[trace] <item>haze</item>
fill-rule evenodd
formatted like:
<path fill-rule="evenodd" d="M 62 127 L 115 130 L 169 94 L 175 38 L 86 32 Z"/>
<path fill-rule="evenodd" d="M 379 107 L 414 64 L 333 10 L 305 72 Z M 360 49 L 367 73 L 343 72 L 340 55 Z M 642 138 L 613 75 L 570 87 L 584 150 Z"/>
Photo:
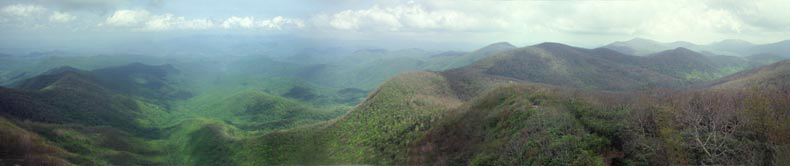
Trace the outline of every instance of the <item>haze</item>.
<path fill-rule="evenodd" d="M 790 3 L 778 0 L 745 1 L 701 0 L 638 1 L 634 0 L 489 0 L 432 0 L 420 1 L 380 0 L 237 0 L 219 1 L 197 0 L 3 0 L 0 4 L 0 165 L 335 165 L 760 165 L 788 165 L 790 158 L 790 70 Z"/>
<path fill-rule="evenodd" d="M 726 39 L 741 39 L 757 43 L 769 43 L 786 39 L 790 33 L 790 19 L 786 19 L 790 4 L 780 0 L 750 1 L 633 1 L 625 0 L 603 1 L 483 1 L 452 1 L 446 0 L 408 1 L 300 0 L 274 1 L 142 0 L 7 0 L 0 3 L 0 46 L 8 53 L 18 54 L 47 51 L 68 51 L 90 53 L 124 53 L 141 48 L 152 49 L 149 44 L 156 41 L 183 42 L 175 39 L 202 37 L 205 42 L 241 36 L 259 38 L 276 38 L 281 37 L 298 38 L 308 41 L 353 47 L 394 49 L 415 48 L 468 51 L 472 48 L 506 40 L 516 45 L 529 45 L 548 41 L 588 47 L 598 47 L 613 41 L 641 37 L 666 42 L 682 40 L 700 44 L 705 44 Z M 147 53 L 162 53 L 154 49 Z"/>

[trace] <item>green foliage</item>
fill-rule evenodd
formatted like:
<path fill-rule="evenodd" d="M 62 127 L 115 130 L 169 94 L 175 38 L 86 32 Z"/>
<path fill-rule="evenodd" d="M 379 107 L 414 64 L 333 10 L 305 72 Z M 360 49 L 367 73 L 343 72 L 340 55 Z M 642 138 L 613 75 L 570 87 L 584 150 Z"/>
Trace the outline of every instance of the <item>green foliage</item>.
<path fill-rule="evenodd" d="M 228 123 L 241 129 L 257 133 L 265 133 L 280 129 L 284 129 L 327 120 L 339 116 L 343 113 L 342 107 L 332 108 L 317 109 L 299 102 L 299 101 L 269 94 L 265 92 L 251 90 L 229 95 L 225 94 L 205 95 L 189 100 L 184 104 L 186 108 L 193 111 L 182 112 L 173 116 L 181 119 L 198 117 L 203 118 L 211 118 L 220 119 Z"/>
<path fill-rule="evenodd" d="M 242 61 L 230 63 L 244 67 L 220 71 L 199 70 L 200 65 L 181 63 L 195 84 L 181 84 L 181 77 L 170 75 L 175 66 L 152 66 L 137 64 L 87 72 L 65 68 L 57 74 L 33 79 L 22 86 L 25 90 L 0 89 L 0 106 L 3 116 L 14 120 L 0 119 L 0 140 L 12 143 L 0 145 L 1 156 L 23 157 L 27 161 L 71 163 L 82 165 L 286 165 L 347 164 L 404 165 L 690 165 L 729 164 L 762 165 L 781 164 L 788 153 L 789 127 L 785 110 L 789 110 L 785 67 L 780 65 L 744 73 L 725 87 L 756 82 L 755 92 L 699 90 L 700 95 L 670 92 L 645 95 L 652 99 L 646 102 L 623 99 L 635 96 L 635 92 L 612 93 L 569 90 L 541 85 L 526 85 L 513 79 L 539 82 L 584 89 L 605 89 L 626 90 L 684 84 L 672 76 L 690 82 L 717 78 L 740 69 L 736 64 L 724 69 L 720 65 L 703 66 L 704 70 L 696 70 L 694 64 L 655 64 L 656 69 L 646 70 L 637 66 L 641 60 L 606 54 L 606 50 L 589 50 L 549 43 L 498 54 L 467 67 L 445 72 L 414 72 L 397 76 L 384 83 L 354 108 L 350 106 L 366 95 L 365 86 L 374 85 L 397 72 L 418 68 L 442 69 L 445 64 L 422 64 L 444 57 L 420 58 L 369 57 L 362 65 L 350 68 L 326 70 L 333 65 L 295 64 L 267 60 L 268 65 L 257 65 Z M 334 87 L 301 82 L 321 80 L 321 72 L 355 71 L 330 83 L 357 81 L 352 87 Z M 249 71 L 261 72 L 260 76 L 242 77 Z M 15 162 L 11 164 L 47 165 Z M 278 76 L 294 73 L 297 77 Z M 445 56 L 460 56 L 448 52 Z"/>
<path fill-rule="evenodd" d="M 284 97 L 295 98 L 295 99 L 306 100 L 310 100 L 315 98 L 317 96 L 311 91 L 313 90 L 304 87 L 298 86 L 294 86 L 296 87 L 291 88 L 287 93 L 283 94 Z"/>
<path fill-rule="evenodd" d="M 162 163 L 158 156 L 163 155 L 162 151 L 145 139 L 117 129 L 108 127 L 90 127 L 79 125 L 67 125 L 47 124 L 27 121 L 25 122 L 20 122 L 19 126 L 46 139 L 49 144 L 60 147 L 69 154 L 74 154 L 65 159 L 72 163 L 80 165 L 119 165 L 126 164 L 149 165 L 157 165 Z"/>
<path fill-rule="evenodd" d="M 443 77 L 434 73 L 423 72 L 404 75 L 394 78 L 383 85 L 378 89 L 363 103 L 341 118 L 323 124 L 271 133 L 243 143 L 250 149 L 242 150 L 249 153 L 240 157 L 248 159 L 242 165 L 297 164 L 321 163 L 350 164 L 364 163 L 377 164 L 405 164 L 408 158 L 410 146 L 430 128 L 435 120 L 442 115 L 441 111 L 447 110 L 458 102 L 449 95 L 449 90 Z M 253 156 L 267 156 L 259 158 Z"/>
<path fill-rule="evenodd" d="M 597 108 L 589 104 L 575 100 L 570 100 L 565 103 L 565 107 L 569 109 L 579 121 L 584 125 L 586 129 L 596 134 L 612 139 L 618 139 L 620 133 L 625 127 L 624 120 L 625 116 L 629 113 L 629 109 L 625 107 L 612 107 L 608 109 Z"/>
<path fill-rule="evenodd" d="M 214 124 L 212 125 L 207 125 L 196 131 L 195 131 L 188 135 L 190 139 L 189 138 L 188 144 L 190 145 L 188 149 L 191 160 L 189 165 L 237 165 L 238 163 L 231 158 L 236 151 L 233 147 L 234 146 L 232 138 L 226 135 L 223 126 Z"/>
<path fill-rule="evenodd" d="M 380 164 L 403 164 L 407 157 L 407 149 L 412 142 L 421 136 L 423 132 L 431 127 L 434 120 L 445 110 L 449 109 L 455 101 L 449 94 L 449 89 L 446 85 L 444 78 L 434 73 L 421 72 L 398 76 L 384 84 L 372 94 L 370 98 L 330 127 L 328 130 L 330 147 L 336 155 L 331 157 L 341 162 L 358 162 Z"/>
<path fill-rule="evenodd" d="M 25 83 L 26 91 L 1 88 L 0 101 L 3 114 L 13 116 L 20 119 L 29 119 L 37 121 L 26 125 L 25 130 L 29 130 L 71 153 L 76 153 L 67 161 L 81 165 L 202 165 L 208 163 L 214 165 L 236 165 L 240 160 L 234 156 L 234 152 L 241 151 L 239 138 L 257 136 L 279 130 L 331 119 L 342 114 L 348 107 L 341 104 L 324 104 L 320 110 L 300 101 L 281 97 L 248 88 L 226 87 L 205 91 L 198 96 L 188 99 L 170 96 L 179 90 L 186 89 L 184 84 L 173 82 L 173 66 L 151 66 L 140 64 L 134 64 L 125 66 L 102 69 L 88 72 L 75 69 L 65 69 Z M 56 123 L 49 124 L 37 122 Z"/>
<path fill-rule="evenodd" d="M 475 155 L 471 160 L 469 165 L 478 166 L 492 166 L 501 165 L 504 163 L 499 163 L 497 157 L 493 155 L 486 153 L 482 153 Z"/>
<path fill-rule="evenodd" d="M 617 147 L 611 144 L 613 138 L 601 136 L 595 130 L 615 132 L 619 130 L 620 126 L 616 125 L 601 127 L 586 124 L 602 124 L 609 120 L 615 122 L 620 120 L 610 116 L 615 116 L 620 113 L 609 113 L 582 101 L 566 102 L 560 97 L 549 94 L 545 90 L 528 88 L 521 86 L 510 86 L 496 89 L 474 100 L 472 104 L 458 112 L 453 116 L 441 120 L 439 124 L 430 131 L 418 147 L 422 149 L 434 149 L 421 152 L 438 158 L 429 158 L 422 161 L 426 164 L 433 163 L 445 163 L 455 165 L 477 164 L 484 165 L 603 165 L 602 153 L 609 151 L 616 151 Z M 598 119 L 582 119 L 575 117 L 577 113 L 597 115 Z"/>
<path fill-rule="evenodd" d="M 328 158 L 332 151 L 328 151 L 326 133 L 322 132 L 320 126 L 307 126 L 280 132 L 275 132 L 256 138 L 248 139 L 241 142 L 239 152 L 237 152 L 235 157 L 241 161 L 241 165 L 286 165 L 309 164 L 321 164 L 334 163 L 338 162 Z"/>
<path fill-rule="evenodd" d="M 78 157 L 73 154 L 68 152 L 34 133 L 29 132 L 19 127 L 0 116 L 0 143 L 0 165 L 63 165 L 72 164 L 66 159 Z"/>

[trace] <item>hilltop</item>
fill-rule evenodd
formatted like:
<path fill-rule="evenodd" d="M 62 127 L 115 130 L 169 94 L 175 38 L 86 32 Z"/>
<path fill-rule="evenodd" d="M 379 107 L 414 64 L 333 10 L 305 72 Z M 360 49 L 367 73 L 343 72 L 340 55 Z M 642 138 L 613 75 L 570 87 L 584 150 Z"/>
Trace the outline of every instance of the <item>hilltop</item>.
<path fill-rule="evenodd" d="M 217 148 L 216 140 L 202 143 L 205 139 L 231 137 L 226 131 L 237 131 L 246 135 L 255 135 L 330 119 L 339 116 L 340 110 L 320 110 L 296 100 L 273 95 L 262 91 L 248 91 L 228 96 L 207 96 L 200 93 L 197 97 L 185 87 L 182 72 L 172 65 L 150 65 L 139 63 L 132 63 L 127 65 L 116 66 L 87 71 L 67 66 L 55 68 L 34 77 L 14 83 L 13 89 L 0 87 L 0 114 L 3 125 L 0 131 L 11 133 L 4 140 L 10 141 L 7 145 L 14 151 L 3 152 L 3 157 L 20 155 L 27 156 L 45 155 L 35 151 L 15 150 L 17 145 L 53 149 L 48 157 L 52 164 L 107 165 L 121 165 L 133 163 L 143 165 L 157 165 L 171 163 L 201 163 L 193 159 L 216 155 L 197 153 L 209 148 Z M 36 142 L 25 142 L 22 136 L 36 140 Z"/>
<path fill-rule="evenodd" d="M 3 156 L 26 158 L 10 164 L 34 164 L 40 157 L 51 163 L 90 165 L 295 165 L 309 164 L 442 165 L 715 165 L 767 165 L 781 163 L 790 139 L 786 133 L 788 98 L 788 60 L 764 66 L 747 58 L 715 55 L 684 47 L 677 47 L 642 56 L 629 55 L 607 48 L 588 49 L 557 43 L 544 43 L 518 48 L 508 43 L 495 43 L 472 52 L 431 52 L 415 49 L 393 51 L 378 49 L 361 50 L 346 59 L 326 64 L 295 63 L 262 56 L 239 57 L 233 60 L 152 65 L 136 63 L 86 70 L 66 66 L 51 69 L 0 89 L 0 130 L 9 144 L 3 144 Z M 338 88 L 316 83 L 326 79 L 362 82 Z M 369 91 L 359 87 L 376 85 L 382 83 Z M 356 59 L 361 65 L 344 66 Z M 689 46 L 689 43 L 677 42 L 673 45 Z M 355 102 L 356 98 L 366 95 L 363 101 Z M 245 77 L 251 70 L 258 74 Z"/>
<path fill-rule="evenodd" d="M 256 139 L 245 140 L 240 145 L 259 145 L 242 151 L 253 154 L 236 154 L 238 158 L 265 157 L 245 162 L 252 164 L 340 164 L 359 163 L 376 164 L 501 165 L 524 164 L 645 164 L 649 163 L 676 164 L 750 164 L 778 162 L 770 157 L 766 159 L 754 159 L 759 156 L 781 156 L 787 153 L 758 147 L 754 134 L 778 136 L 769 141 L 772 147 L 780 148 L 786 146 L 786 137 L 780 131 L 788 125 L 769 124 L 776 127 L 756 133 L 750 133 L 752 124 L 767 125 L 752 118 L 764 118 L 762 113 L 749 111 L 754 105 L 727 107 L 725 103 L 744 98 L 771 103 L 767 109 L 774 113 L 787 105 L 785 100 L 765 100 L 741 93 L 747 88 L 738 88 L 722 91 L 708 88 L 684 89 L 680 88 L 669 91 L 631 91 L 611 92 L 592 90 L 559 81 L 537 81 L 533 74 L 504 74 L 491 69 L 507 63 L 533 65 L 538 62 L 553 62 L 548 65 L 522 69 L 513 64 L 507 72 L 520 71 L 527 73 L 562 71 L 554 64 L 569 64 L 566 70 L 581 71 L 574 68 L 603 68 L 594 64 L 615 64 L 614 71 L 619 66 L 627 66 L 663 75 L 638 65 L 645 63 L 641 58 L 615 53 L 607 49 L 582 49 L 554 43 L 545 43 L 498 53 L 467 66 L 442 72 L 419 72 L 398 75 L 371 93 L 367 99 L 343 117 L 320 124 L 268 134 Z M 651 58 L 676 57 L 707 65 L 702 67 L 716 68 L 720 61 L 707 59 L 704 55 L 682 48 L 655 55 Z M 739 125 L 734 128 L 711 128 L 701 131 L 689 127 L 721 122 L 735 119 L 751 119 L 748 125 Z M 694 141 L 701 135 L 739 133 L 709 140 L 726 146 L 713 147 Z M 732 77 L 739 77 L 726 85 L 745 78 L 754 78 L 753 74 L 739 73 Z M 692 124 L 696 118 L 720 118 L 716 121 L 707 121 L 703 124 Z M 754 70 L 761 71 L 787 66 L 784 62 Z M 760 93 L 787 96 L 786 92 L 766 89 Z M 722 114 L 711 114 L 710 110 L 727 111 Z M 726 151 L 740 151 L 747 155 L 740 155 Z M 685 136 L 680 133 L 695 133 L 700 135 Z M 778 77 L 759 77 L 768 81 Z M 748 113 L 748 116 L 733 116 L 738 113 Z M 695 68 L 680 68 L 677 70 L 698 70 Z M 783 115 L 774 120 L 786 119 Z M 632 79 L 636 82 L 645 80 Z"/>
<path fill-rule="evenodd" d="M 682 47 L 709 55 L 722 55 L 744 57 L 761 54 L 772 54 L 780 56 L 785 59 L 789 57 L 787 48 L 790 46 L 790 41 L 786 40 L 772 43 L 760 44 L 755 44 L 747 41 L 736 39 L 727 39 L 720 41 L 707 44 L 697 44 L 683 41 L 679 41 L 667 43 L 641 38 L 635 38 L 627 41 L 617 41 L 601 47 L 611 49 L 626 54 L 639 56 L 643 56 L 657 53 L 663 51 Z M 764 65 L 772 63 L 777 61 L 771 61 L 766 63 L 762 63 L 759 65 Z"/>

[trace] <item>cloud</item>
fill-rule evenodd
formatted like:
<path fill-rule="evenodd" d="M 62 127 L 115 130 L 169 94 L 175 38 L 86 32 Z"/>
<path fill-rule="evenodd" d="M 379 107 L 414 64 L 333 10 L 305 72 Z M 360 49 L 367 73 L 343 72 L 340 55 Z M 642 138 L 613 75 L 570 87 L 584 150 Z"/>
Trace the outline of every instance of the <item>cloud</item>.
<path fill-rule="evenodd" d="M 732 36 L 737 37 L 747 33 L 754 33 L 772 29 L 780 31 L 790 31 L 790 20 L 782 17 L 790 14 L 786 9 L 790 7 L 790 3 L 784 3 L 777 0 L 755 1 L 706 1 L 684 0 L 650 1 L 468 1 L 426 0 L 415 2 L 398 2 L 374 5 L 368 8 L 349 10 L 342 10 L 331 13 L 318 14 L 311 19 L 318 28 L 357 32 L 408 32 L 428 34 L 453 34 L 460 35 L 479 34 L 488 38 L 503 38 L 499 40 L 522 40 L 526 37 L 535 40 L 576 41 L 587 35 L 590 40 L 602 40 L 602 37 L 611 38 L 626 38 L 638 36 L 663 40 L 691 40 L 697 42 L 709 42 Z"/>
<path fill-rule="evenodd" d="M 0 24 L 1 28 L 5 29 L 20 28 L 27 30 L 35 29 L 39 29 L 46 26 L 47 21 L 46 20 L 48 15 L 46 14 L 50 11 L 45 7 L 41 6 L 32 4 L 13 4 L 0 8 Z"/>
<path fill-rule="evenodd" d="M 25 4 L 13 4 L 15 5 L 11 5 L 1 8 L 3 9 L 0 9 L 1 12 L 7 15 L 21 17 L 28 17 L 42 14 L 47 12 L 49 10 L 41 6 Z"/>
<path fill-rule="evenodd" d="M 632 1 L 570 1 L 428 0 L 415 1 L 401 0 L 367 1 L 363 3 L 353 3 L 349 1 L 334 1 L 328 6 L 303 5 L 305 1 L 278 2 L 273 4 L 288 5 L 279 10 L 262 10 L 260 5 L 212 2 L 208 4 L 193 5 L 194 1 L 135 0 L 9 0 L 0 7 L 0 27 L 5 31 L 42 31 L 47 28 L 60 29 L 74 29 L 72 33 L 88 33 L 105 30 L 126 31 L 182 31 L 199 30 L 203 31 L 290 30 L 296 29 L 328 38 L 353 39 L 375 38 L 394 41 L 421 40 L 460 42 L 484 42 L 511 41 L 525 44 L 546 41 L 566 42 L 570 44 L 598 44 L 602 41 L 620 40 L 635 37 L 652 38 L 660 41 L 683 40 L 700 43 L 730 38 L 740 38 L 761 42 L 780 40 L 790 36 L 790 19 L 785 18 L 790 12 L 790 4 L 782 0 L 736 1 L 700 0 Z M 35 30 L 30 27 L 41 27 Z"/>
<path fill-rule="evenodd" d="M 148 31 L 163 31 L 180 29 L 191 30 L 203 30 L 212 28 L 214 25 L 213 21 L 206 19 L 188 19 L 184 17 L 178 16 L 168 13 L 158 15 L 154 15 L 147 11 L 138 9 L 139 10 L 120 10 L 116 11 L 99 26 L 104 26 L 124 28 L 130 28 L 135 30 Z"/>
<path fill-rule="evenodd" d="M 790 3 L 782 0 L 761 0 L 759 1 L 711 1 L 707 4 L 713 9 L 717 9 L 728 13 L 732 16 L 755 28 L 759 28 L 759 30 L 780 31 L 786 31 L 790 30 L 790 19 L 786 19 L 789 14 L 790 16 Z"/>
<path fill-rule="evenodd" d="M 66 11 L 77 11 L 75 10 L 84 11 L 96 11 L 101 12 L 110 11 L 119 6 L 125 3 L 129 2 L 129 0 L 33 0 L 38 3 L 50 5 L 56 8 Z"/>
<path fill-rule="evenodd" d="M 70 22 L 76 19 L 77 17 L 68 13 L 64 12 L 56 12 L 58 11 L 54 12 L 53 13 L 49 18 L 49 21 L 59 23 L 65 23 Z"/>
<path fill-rule="evenodd" d="M 145 10 L 119 10 L 114 12 L 111 16 L 106 19 L 105 24 L 110 26 L 123 27 L 128 27 L 139 26 L 143 22 L 147 21 L 150 17 L 150 13 Z"/>
<path fill-rule="evenodd" d="M 691 1 L 679 1 L 674 3 L 658 4 L 651 4 L 655 7 L 649 12 L 652 13 L 637 25 L 638 30 L 645 35 L 674 37 L 679 36 L 685 36 L 689 37 L 714 34 L 738 34 L 743 32 L 749 28 L 748 25 L 728 11 L 714 8 L 711 8 L 708 4 Z"/>
<path fill-rule="evenodd" d="M 176 29 L 180 29 L 203 30 L 208 29 L 214 27 L 213 21 L 206 19 L 187 19 L 183 17 L 177 17 L 172 14 L 166 14 L 162 15 L 158 15 L 152 16 L 146 21 L 144 26 L 143 26 L 142 30 L 153 31 L 160 31 Z"/>
<path fill-rule="evenodd" d="M 119 10 L 114 12 L 111 16 L 107 17 L 105 21 L 98 25 L 103 26 L 122 28 L 126 28 L 143 31 L 157 31 L 180 30 L 206 30 L 219 28 L 230 29 L 242 28 L 249 29 L 280 30 L 291 28 L 295 28 L 300 29 L 306 26 L 303 20 L 277 16 L 270 19 L 260 19 L 253 17 L 246 17 L 232 16 L 224 20 L 217 24 L 213 20 L 204 18 L 188 18 L 181 16 L 177 16 L 170 13 L 158 14 L 152 14 L 146 10 L 138 9 L 136 10 Z"/>
<path fill-rule="evenodd" d="M 316 17 L 318 24 L 325 24 L 332 28 L 339 30 L 370 31 L 428 31 L 445 30 L 454 31 L 475 30 L 481 28 L 481 22 L 479 18 L 465 14 L 461 12 L 452 10 L 437 10 L 433 11 L 425 9 L 422 5 L 410 2 L 406 4 L 384 7 L 377 5 L 367 9 L 357 10 L 346 10 L 327 15 L 320 15 Z"/>
<path fill-rule="evenodd" d="M 281 30 L 285 28 L 295 28 L 300 29 L 305 27 L 304 21 L 300 19 L 286 18 L 281 16 L 277 16 L 270 19 L 261 20 L 254 17 L 246 17 L 232 16 L 222 21 L 222 27 L 226 29 L 241 28 L 253 29 L 256 28 L 272 30 Z"/>
<path fill-rule="evenodd" d="M 254 27 L 255 22 L 253 17 L 243 17 L 233 16 L 231 17 L 230 17 L 223 22 L 222 25 L 225 29 L 229 29 L 235 27 L 250 28 Z"/>

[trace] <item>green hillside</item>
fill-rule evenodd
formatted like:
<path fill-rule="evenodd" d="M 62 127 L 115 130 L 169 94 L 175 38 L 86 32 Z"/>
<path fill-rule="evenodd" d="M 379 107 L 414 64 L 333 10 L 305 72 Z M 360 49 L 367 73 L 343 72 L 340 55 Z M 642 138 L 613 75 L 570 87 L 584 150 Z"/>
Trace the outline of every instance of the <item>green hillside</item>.
<path fill-rule="evenodd" d="M 583 49 L 556 43 L 545 43 L 537 45 L 521 48 L 500 53 L 483 59 L 459 70 L 463 73 L 470 73 L 511 78 L 518 80 L 579 88 L 601 90 L 636 90 L 651 87 L 668 87 L 682 85 L 684 81 L 630 63 L 635 57 L 616 53 L 612 51 Z"/>
<path fill-rule="evenodd" d="M 341 115 L 347 106 L 336 105 L 334 109 L 327 107 L 319 109 L 299 101 L 274 95 L 261 91 L 245 90 L 238 93 L 201 93 L 196 96 L 187 90 L 188 86 L 184 84 L 182 72 L 170 65 L 155 66 L 134 63 L 128 65 L 85 71 L 69 67 L 56 68 L 43 74 L 15 84 L 18 89 L 0 88 L 0 115 L 10 119 L 4 131 L 15 133 L 6 138 L 10 142 L 26 141 L 33 139 L 38 142 L 28 143 L 22 142 L 8 145 L 28 145 L 55 150 L 48 156 L 43 156 L 57 162 L 81 165 L 170 165 L 177 164 L 198 165 L 211 161 L 203 158 L 221 157 L 219 153 L 212 153 L 214 149 L 227 149 L 222 140 L 229 141 L 268 133 L 278 130 L 327 120 Z M 3 158 L 33 153 L 33 157 L 39 153 L 8 148 L 13 151 L 3 153 Z M 19 163 L 34 162 L 24 158 Z"/>
<path fill-rule="evenodd" d="M 452 90 L 448 87 L 446 79 L 436 73 L 426 72 L 416 72 L 399 75 L 383 84 L 369 96 L 367 100 L 356 107 L 343 116 L 325 123 L 277 132 L 257 138 L 244 141 L 242 147 L 247 147 L 240 156 L 241 159 L 250 159 L 248 165 L 275 164 L 306 164 L 315 163 L 356 164 L 360 163 L 379 164 L 405 164 L 407 159 L 409 146 L 431 127 L 434 122 L 444 115 L 445 111 L 462 103 L 453 96 Z"/>
<path fill-rule="evenodd" d="M 492 165 L 642 165 L 650 164 L 671 165 L 729 164 L 768 165 L 780 163 L 787 152 L 788 139 L 782 131 L 788 126 L 777 123 L 788 119 L 784 110 L 788 102 L 784 84 L 769 85 L 783 88 L 738 88 L 723 90 L 711 89 L 683 92 L 599 92 L 584 90 L 572 90 L 542 85 L 501 84 L 469 100 L 457 100 L 447 79 L 428 73 L 412 73 L 399 76 L 384 84 L 363 103 L 343 117 L 321 124 L 272 133 L 258 138 L 243 141 L 241 147 L 253 147 L 242 151 L 240 160 L 254 160 L 249 165 L 272 164 L 343 164 Z M 435 97 L 455 100 L 441 103 L 459 103 L 445 106 L 428 104 L 429 107 L 415 107 L 402 97 L 414 88 L 410 96 L 420 104 L 420 96 L 433 93 Z M 417 83 L 436 79 L 434 86 Z M 410 86 L 402 86 L 405 80 L 412 80 Z M 769 79 L 784 77 L 778 75 Z"/>
<path fill-rule="evenodd" d="M 612 164 L 614 159 L 621 160 L 624 155 L 617 141 L 621 141 L 621 133 L 624 129 L 624 118 L 630 111 L 625 107 L 593 105 L 581 99 L 570 99 L 559 96 L 557 92 L 547 88 L 524 86 L 508 86 L 497 88 L 450 112 L 448 117 L 443 119 L 428 132 L 413 149 L 411 163 L 423 165 L 437 164 L 442 165 L 599 165 Z"/>
<path fill-rule="evenodd" d="M 759 68 L 744 71 L 731 75 L 715 81 L 710 84 L 711 88 L 718 89 L 736 89 L 753 88 L 757 89 L 772 88 L 777 88 L 784 89 L 790 86 L 786 80 L 790 75 L 790 60 L 785 60 Z"/>
<path fill-rule="evenodd" d="M 416 60 L 423 56 L 392 58 L 387 50 L 367 50 L 369 67 L 378 66 L 381 70 L 353 69 L 370 73 L 355 76 L 377 78 L 403 71 L 448 65 L 479 58 L 471 64 L 443 71 L 416 71 L 397 74 L 369 92 L 356 85 L 340 88 L 310 81 L 309 71 L 328 72 L 322 68 L 309 69 L 310 64 L 296 64 L 263 57 L 246 57 L 213 65 L 222 70 L 211 70 L 197 63 L 150 65 L 138 63 L 87 70 L 70 67 L 58 67 L 13 84 L 12 88 L 0 88 L 0 130 L 3 140 L 0 163 L 39 165 L 52 163 L 83 165 L 340 165 L 370 164 L 375 165 L 757 165 L 780 165 L 790 150 L 786 110 L 790 109 L 787 74 L 789 63 L 785 61 L 724 76 L 749 67 L 750 62 L 739 58 L 707 55 L 680 48 L 640 57 L 622 54 L 606 48 L 586 49 L 555 43 L 546 43 L 520 48 L 501 43 L 471 53 L 445 52 L 432 58 L 459 60 L 436 62 Z M 348 81 L 358 80 L 367 84 L 375 84 L 376 79 L 344 78 Z M 246 71 L 255 71 L 261 74 L 247 76 Z M 254 65 L 256 60 L 268 65 Z"/>
<path fill-rule="evenodd" d="M 749 68 L 750 64 L 745 60 L 738 57 L 726 56 L 707 56 L 682 47 L 680 47 L 675 49 L 664 51 L 642 57 L 640 60 L 641 65 L 647 68 L 673 77 L 692 82 L 707 81 L 717 79 L 730 74 Z"/>
<path fill-rule="evenodd" d="M 770 130 L 754 133 L 754 127 L 770 125 L 751 118 L 765 118 L 766 112 L 753 112 L 757 108 L 766 109 L 772 114 L 779 114 L 788 102 L 781 100 L 767 100 L 753 96 L 757 94 L 786 95 L 786 91 L 767 89 L 752 91 L 748 88 L 740 88 L 723 91 L 712 89 L 685 92 L 681 91 L 607 92 L 565 89 L 565 85 L 550 86 L 497 77 L 486 78 L 485 73 L 467 72 L 474 75 L 464 76 L 463 68 L 444 72 L 439 75 L 431 73 L 412 73 L 397 76 L 372 93 L 367 100 L 342 117 L 325 123 L 282 131 L 243 141 L 241 147 L 251 147 L 236 155 L 245 164 L 391 164 L 486 165 L 611 165 L 642 165 L 650 163 L 674 164 L 775 164 L 786 151 L 787 144 L 781 131 L 785 125 L 776 125 L 772 122 L 787 117 L 773 117 Z M 428 107 L 416 107 L 408 101 L 427 101 L 431 100 L 451 100 L 437 103 L 458 103 L 450 105 L 427 104 Z M 698 141 L 702 135 L 719 145 L 714 147 Z M 730 107 L 726 103 L 748 98 L 745 103 Z M 708 119 L 704 124 L 688 125 L 697 118 Z M 725 127 L 713 128 L 708 125 L 724 122 Z M 739 118 L 753 124 L 731 123 Z M 763 140 L 760 135 L 771 135 L 772 141 Z M 710 114 L 710 110 L 728 111 L 721 114 Z M 769 107 L 760 107 L 753 102 L 764 102 Z M 485 59 L 471 66 L 485 64 Z M 699 131 L 698 125 L 709 128 Z M 463 95 L 474 96 L 470 98 L 458 97 Z M 490 58 L 507 55 L 503 53 Z"/>

